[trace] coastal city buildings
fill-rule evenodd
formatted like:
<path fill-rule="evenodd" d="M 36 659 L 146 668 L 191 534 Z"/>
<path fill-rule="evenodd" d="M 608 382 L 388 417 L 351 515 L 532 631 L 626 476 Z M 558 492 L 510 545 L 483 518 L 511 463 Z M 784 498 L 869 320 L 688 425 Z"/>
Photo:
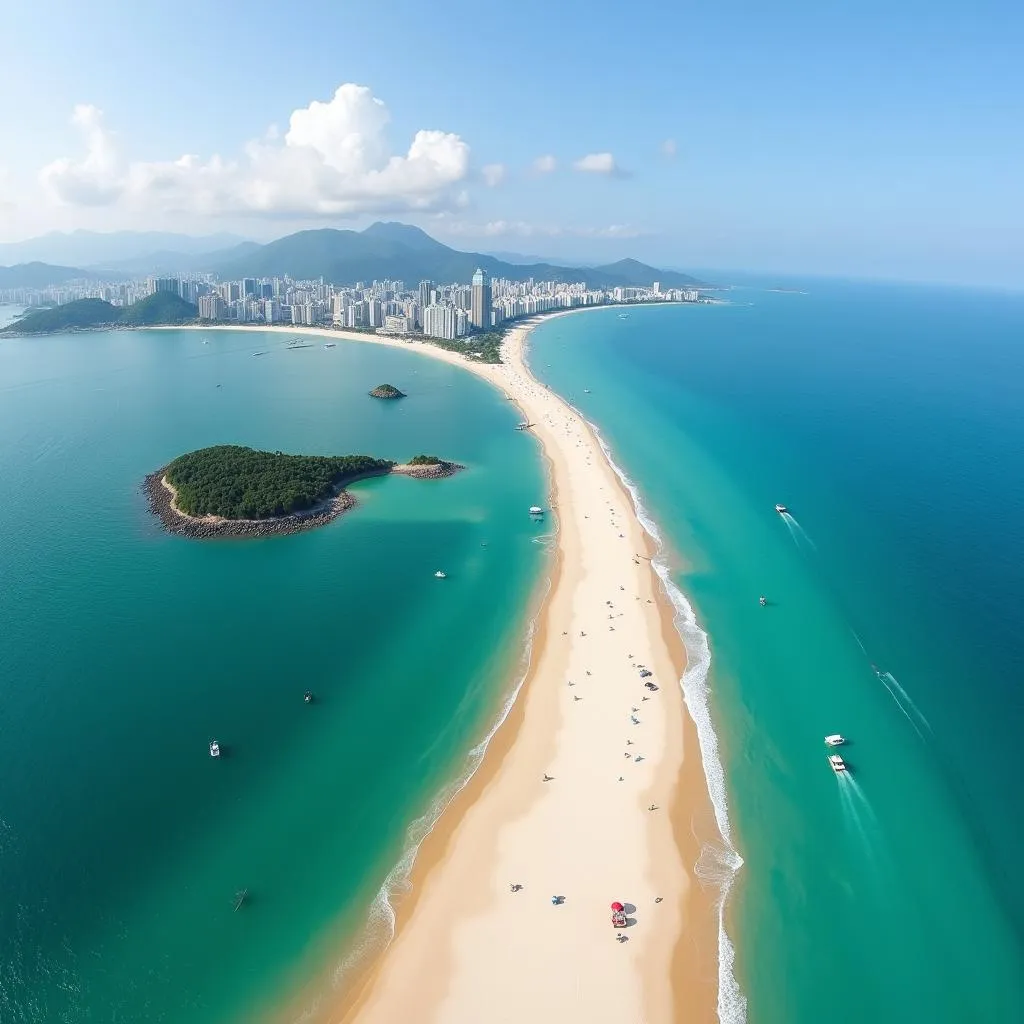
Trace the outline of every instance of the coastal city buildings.
<path fill-rule="evenodd" d="M 418 334 L 449 340 L 496 328 L 508 321 L 544 312 L 588 306 L 656 301 L 683 302 L 709 301 L 695 288 L 672 289 L 655 282 L 649 287 L 619 286 L 608 289 L 591 288 L 584 282 L 493 279 L 482 269 L 476 270 L 469 285 L 464 282 L 444 284 L 424 279 L 411 289 L 400 279 L 336 285 L 323 280 L 295 280 L 287 276 L 220 281 L 212 275 L 192 275 L 109 282 L 85 280 L 44 288 L 17 288 L 0 290 L 0 301 L 27 306 L 53 306 L 85 298 L 101 298 L 117 306 L 126 306 L 159 291 L 178 295 L 196 306 L 199 320 L 261 324 L 332 325 L 340 329 L 360 329 L 398 335 Z"/>

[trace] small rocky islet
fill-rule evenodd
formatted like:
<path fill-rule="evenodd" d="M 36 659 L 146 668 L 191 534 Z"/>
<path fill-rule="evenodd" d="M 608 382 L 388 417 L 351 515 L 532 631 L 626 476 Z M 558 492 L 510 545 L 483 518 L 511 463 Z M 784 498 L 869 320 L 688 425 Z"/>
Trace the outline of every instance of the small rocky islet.
<path fill-rule="evenodd" d="M 169 532 L 195 539 L 253 538 L 292 533 L 325 525 L 356 504 L 355 498 L 344 489 L 347 484 L 367 477 L 396 474 L 431 480 L 450 476 L 466 467 L 429 455 L 418 455 L 403 464 L 363 455 L 335 456 L 305 456 L 263 451 L 236 445 L 219 445 L 184 454 L 146 477 L 143 486 L 150 510 Z"/>
<path fill-rule="evenodd" d="M 397 388 L 390 384 L 385 383 L 377 386 L 371 390 L 368 394 L 372 397 L 380 399 L 391 400 L 407 397 L 405 393 L 402 392 Z"/>

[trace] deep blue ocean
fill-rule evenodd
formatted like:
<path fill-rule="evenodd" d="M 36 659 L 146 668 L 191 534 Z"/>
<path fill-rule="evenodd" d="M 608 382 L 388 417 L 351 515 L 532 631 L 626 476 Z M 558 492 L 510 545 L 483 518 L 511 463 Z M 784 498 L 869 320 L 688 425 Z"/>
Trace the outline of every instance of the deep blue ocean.
<path fill-rule="evenodd" d="M 1024 557 L 1024 295 L 821 280 L 729 290 L 722 305 L 599 310 L 549 321 L 534 333 L 530 363 L 541 378 L 573 401 L 598 428 L 664 535 L 674 580 L 692 603 L 711 645 L 711 709 L 722 752 L 733 840 L 743 860 L 724 917 L 738 956 L 735 971 L 752 1022 L 1024 1021 L 1024 883 L 1017 868 L 1024 835 L 1017 746 L 1024 727 L 1024 635 L 1018 625 Z M 830 771 L 823 736 L 845 733 L 848 777 Z"/>

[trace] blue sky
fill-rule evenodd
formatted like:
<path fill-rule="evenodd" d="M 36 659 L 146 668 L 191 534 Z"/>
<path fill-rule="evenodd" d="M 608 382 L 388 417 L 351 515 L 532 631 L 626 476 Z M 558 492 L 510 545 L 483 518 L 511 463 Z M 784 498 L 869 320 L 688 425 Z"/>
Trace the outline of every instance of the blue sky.
<path fill-rule="evenodd" d="M 55 228 L 232 230 L 263 240 L 303 226 L 361 226 L 379 217 L 415 222 L 457 247 L 604 259 L 628 254 L 669 265 L 1024 285 L 1024 4 L 987 0 L 973 3 L 865 0 L 846 9 L 819 3 L 552 3 L 350 3 L 182 2 L 161 5 L 35 0 L 7 11 L 0 46 L 0 240 L 14 240 Z"/>

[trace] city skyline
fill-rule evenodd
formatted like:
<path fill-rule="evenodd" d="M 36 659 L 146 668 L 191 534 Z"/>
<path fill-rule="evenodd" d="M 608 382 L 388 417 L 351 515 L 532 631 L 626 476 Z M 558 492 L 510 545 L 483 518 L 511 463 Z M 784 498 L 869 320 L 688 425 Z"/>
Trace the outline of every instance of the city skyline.
<path fill-rule="evenodd" d="M 15 12 L 6 27 L 5 74 L 32 103 L 6 109 L 0 125 L 11 144 L 0 161 L 0 240 L 14 241 L 56 229 L 230 231 L 262 241 L 308 226 L 361 227 L 379 217 L 400 217 L 461 248 L 608 262 L 626 253 L 666 266 L 1024 285 L 1024 208 L 1018 191 L 1024 144 L 1017 129 L 1024 106 L 1024 77 L 1016 57 L 1024 43 L 1024 14 L 1005 0 L 988 0 L 976 6 L 867 3 L 852 11 L 824 10 L 803 0 L 769 11 L 742 1 L 706 20 L 698 8 L 648 4 L 624 22 L 613 7 L 598 4 L 587 19 L 527 0 L 510 24 L 504 12 L 453 1 L 428 13 L 399 0 L 384 23 L 373 11 L 310 3 L 294 16 L 294 25 L 317 24 L 317 32 L 302 34 L 301 61 L 266 53 L 267 30 L 281 20 L 270 5 L 228 3 L 219 14 L 233 26 L 230 47 L 218 32 L 190 33 L 187 48 L 163 45 L 186 25 L 201 25 L 203 9 L 193 0 L 126 18 L 110 0 L 102 0 L 81 25 L 67 0 L 50 0 Z M 439 24 L 451 61 L 423 61 L 422 46 Z M 31 42 L 46 37 L 45 53 Z"/>

